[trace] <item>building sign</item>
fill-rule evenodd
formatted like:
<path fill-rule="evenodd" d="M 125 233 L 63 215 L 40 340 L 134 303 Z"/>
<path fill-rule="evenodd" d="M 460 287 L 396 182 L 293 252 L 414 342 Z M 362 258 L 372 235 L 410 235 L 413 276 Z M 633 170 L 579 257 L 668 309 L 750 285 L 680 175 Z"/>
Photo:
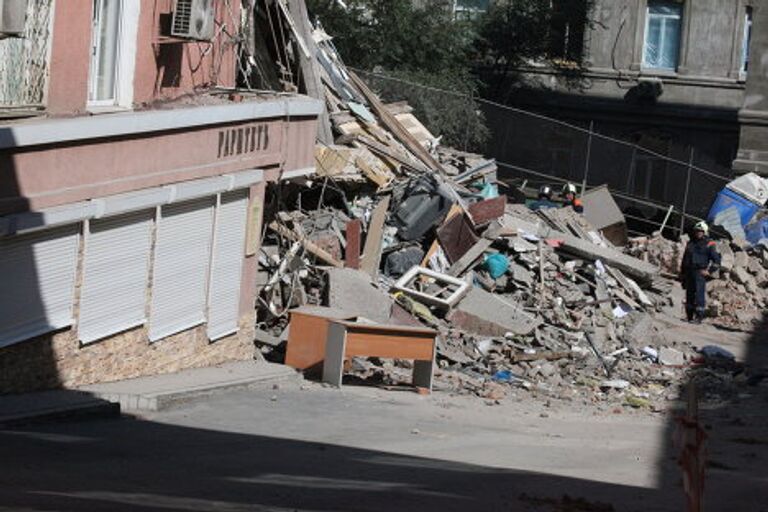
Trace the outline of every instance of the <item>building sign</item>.
<path fill-rule="evenodd" d="M 239 155 L 253 153 L 259 151 L 265 151 L 269 149 L 270 139 L 270 125 L 265 123 L 259 123 L 242 127 L 228 128 L 218 132 L 218 150 L 217 157 L 222 158 L 234 155 Z"/>

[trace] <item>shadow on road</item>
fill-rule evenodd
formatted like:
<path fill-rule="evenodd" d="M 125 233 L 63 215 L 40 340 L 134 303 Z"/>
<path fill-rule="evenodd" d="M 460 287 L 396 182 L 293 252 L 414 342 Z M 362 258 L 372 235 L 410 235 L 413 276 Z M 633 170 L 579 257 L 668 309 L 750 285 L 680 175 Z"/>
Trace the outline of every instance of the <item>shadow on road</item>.
<path fill-rule="evenodd" d="M 699 423 L 706 435 L 704 458 L 706 462 L 703 511 L 729 510 L 751 512 L 768 512 L 768 441 L 768 313 L 764 313 L 761 321 L 741 343 L 745 343 L 743 356 L 731 361 L 721 358 L 707 358 L 702 365 L 690 370 L 687 380 L 680 387 L 680 396 L 685 399 L 690 384 L 695 384 L 699 405 Z M 685 412 L 682 406 L 670 416 L 666 430 L 667 449 L 658 462 L 658 487 L 673 485 L 683 492 L 682 471 L 679 467 L 670 472 L 671 462 L 679 460 L 681 449 L 673 441 L 679 433 L 679 417 Z M 733 338 L 734 332 L 720 331 L 723 341 Z M 713 344 L 710 334 L 699 346 Z"/>
<path fill-rule="evenodd" d="M 452 462 L 318 443 L 181 427 L 140 420 L 124 419 L 109 421 L 65 424 L 0 432 L 0 452 L 4 461 L 0 470 L 0 510 L 62 510 L 295 511 L 338 510 L 361 511 L 515 511 L 616 511 L 680 510 L 674 507 L 658 507 L 665 500 L 654 490 Z M 515 450 L 512 446 L 499 449 Z"/>

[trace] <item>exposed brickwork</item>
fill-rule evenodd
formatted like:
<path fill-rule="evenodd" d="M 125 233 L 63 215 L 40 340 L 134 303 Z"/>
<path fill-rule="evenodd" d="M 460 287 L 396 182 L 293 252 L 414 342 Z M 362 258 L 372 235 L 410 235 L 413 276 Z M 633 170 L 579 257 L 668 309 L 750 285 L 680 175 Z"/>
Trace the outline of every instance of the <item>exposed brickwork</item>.
<path fill-rule="evenodd" d="M 13 393 L 57 387 L 73 387 L 99 382 L 106 382 L 157 374 L 170 373 L 189 368 L 209 366 L 229 361 L 246 360 L 254 358 L 253 333 L 253 318 L 243 317 L 241 321 L 241 330 L 236 334 L 212 343 L 207 338 L 205 324 L 150 344 L 146 328 L 137 328 L 86 346 L 81 346 L 73 330 L 67 330 L 51 335 L 41 336 L 0 350 L 0 393 Z"/>

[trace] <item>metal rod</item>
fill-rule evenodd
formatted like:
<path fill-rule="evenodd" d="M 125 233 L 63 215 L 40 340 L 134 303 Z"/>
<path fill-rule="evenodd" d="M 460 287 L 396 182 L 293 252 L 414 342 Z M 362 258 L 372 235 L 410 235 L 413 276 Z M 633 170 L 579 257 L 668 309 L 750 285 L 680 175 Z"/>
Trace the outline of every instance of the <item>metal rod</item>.
<path fill-rule="evenodd" d="M 661 225 L 660 230 L 660 232 L 663 236 L 663 232 L 670 217 L 674 209 L 674 205 L 670 205 L 669 209 Z"/>
<path fill-rule="evenodd" d="M 587 144 L 586 159 L 585 166 L 584 175 L 581 192 L 581 196 L 585 193 L 587 185 L 588 177 L 590 168 L 591 152 L 594 123 L 591 119 L 590 125 Z"/>
<path fill-rule="evenodd" d="M 689 195 L 690 182 L 691 178 L 691 173 L 693 162 L 695 149 L 691 146 L 689 158 L 689 162 L 687 172 L 686 184 L 684 198 L 680 222 L 680 231 L 681 235 L 684 232 L 685 222 L 687 214 L 687 207 Z"/>

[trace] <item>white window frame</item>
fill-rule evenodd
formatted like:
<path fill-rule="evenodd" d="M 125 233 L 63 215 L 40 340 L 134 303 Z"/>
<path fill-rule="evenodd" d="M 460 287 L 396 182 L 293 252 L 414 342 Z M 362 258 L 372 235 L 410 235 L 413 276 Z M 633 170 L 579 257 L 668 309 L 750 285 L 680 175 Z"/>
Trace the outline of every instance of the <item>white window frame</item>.
<path fill-rule="evenodd" d="M 673 0 L 663 1 L 659 1 L 649 0 L 646 7 L 645 18 L 645 26 L 642 50 L 642 68 L 650 70 L 658 70 L 670 72 L 676 71 L 680 64 L 682 45 L 682 36 L 684 28 L 683 23 L 684 12 L 683 5 Z M 652 18 L 662 18 L 666 20 L 676 20 L 679 26 L 677 44 L 677 52 L 676 61 L 673 67 L 662 67 L 652 64 L 647 61 L 647 47 L 648 43 L 650 26 Z M 675 15 L 665 14 L 652 14 L 651 9 L 653 3 L 662 3 L 670 5 L 676 5 L 679 9 L 679 14 Z M 662 38 L 664 33 L 662 29 Z"/>
<path fill-rule="evenodd" d="M 744 24 L 742 36 L 741 52 L 740 56 L 739 77 L 741 80 L 745 80 L 748 71 L 749 57 L 749 47 L 752 33 L 753 15 L 753 11 L 751 6 L 747 6 L 744 15 Z"/>
<path fill-rule="evenodd" d="M 91 47 L 88 87 L 88 109 L 95 112 L 127 109 L 131 108 L 133 103 L 135 66 L 139 16 L 141 7 L 141 2 L 134 0 L 110 0 L 120 2 L 115 72 L 115 89 L 113 98 L 105 100 L 91 100 L 91 94 L 96 85 L 95 60 L 94 49 L 98 40 L 98 32 L 92 24 Z M 101 3 L 108 0 L 93 0 L 93 10 L 98 9 Z"/>

